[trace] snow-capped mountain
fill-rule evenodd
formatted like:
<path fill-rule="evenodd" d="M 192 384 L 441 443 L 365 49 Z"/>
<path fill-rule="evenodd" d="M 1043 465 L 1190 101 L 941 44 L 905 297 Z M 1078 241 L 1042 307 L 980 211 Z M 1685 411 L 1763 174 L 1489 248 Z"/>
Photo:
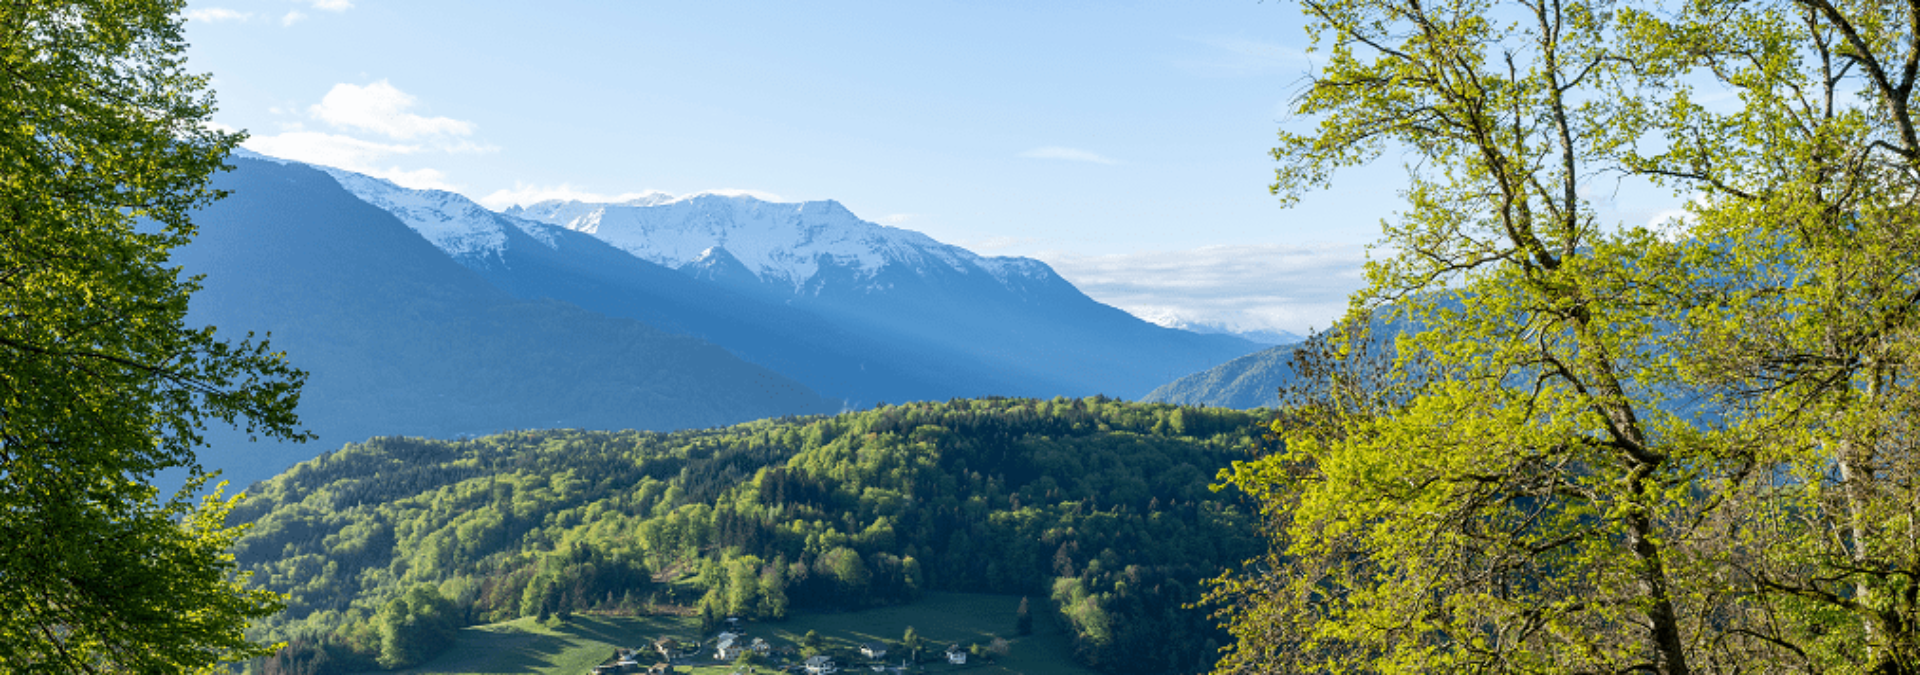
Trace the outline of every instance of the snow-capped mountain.
<path fill-rule="evenodd" d="M 889 265 L 917 270 L 936 269 L 964 274 L 984 273 L 1000 281 L 1051 276 L 1052 269 L 1033 259 L 981 256 L 914 231 L 880 225 L 860 219 L 835 200 L 776 204 L 745 195 L 701 193 L 676 198 L 657 192 L 630 201 L 607 204 L 552 200 L 509 209 L 504 213 L 590 234 L 638 257 L 672 268 L 703 267 L 722 252 L 766 284 L 787 287 L 798 293 L 818 292 L 823 268 L 836 268 L 851 283 L 873 285 Z"/>
<path fill-rule="evenodd" d="M 917 232 L 864 221 L 837 202 L 775 203 L 740 194 L 707 193 L 679 196 L 653 192 L 617 203 L 550 201 L 498 213 L 451 192 L 412 189 L 349 171 L 320 167 L 351 194 L 391 214 L 448 256 L 510 294 L 529 299 L 549 298 L 709 340 L 748 360 L 787 375 L 826 395 L 858 405 L 881 400 L 939 399 L 992 394 L 1038 396 L 1107 394 L 1133 398 L 1185 372 L 1205 368 L 1259 348 L 1243 339 L 1159 327 L 1092 300 L 1037 259 L 981 256 Z"/>
<path fill-rule="evenodd" d="M 481 260 L 500 257 L 508 242 L 506 228 L 515 227 L 548 247 L 554 247 L 556 235 L 553 226 L 515 218 L 504 217 L 459 194 L 445 191 L 404 188 L 390 181 L 336 168 L 314 165 L 318 169 L 332 176 L 347 191 L 364 201 L 392 214 L 431 243 L 457 260 Z"/>
<path fill-rule="evenodd" d="M 656 193 L 623 203 L 546 201 L 505 213 L 588 234 L 635 256 L 712 283 L 813 312 L 863 335 L 889 335 L 889 341 L 963 354 L 1001 369 L 1068 383 L 1070 391 L 1138 396 L 1163 381 L 1254 351 L 1259 346 L 1239 338 L 1158 327 L 1087 297 L 1040 260 L 1012 257 L 985 257 L 916 232 L 864 221 L 837 202 L 773 203 L 749 196 L 706 193 L 673 198 Z"/>
<path fill-rule="evenodd" d="M 418 217 L 440 208 L 425 194 L 397 194 L 379 209 L 329 175 L 296 163 L 271 163 L 236 157 L 234 170 L 217 175 L 214 186 L 232 194 L 194 212 L 198 232 L 191 244 L 172 250 L 169 262 L 203 278 L 187 318 L 194 325 L 218 326 L 221 335 L 270 332 L 273 348 L 285 351 L 291 364 L 310 372 L 300 403 L 301 429 L 318 434 L 317 444 L 254 442 L 243 431 L 212 428 L 200 460 L 241 484 L 272 475 L 320 451 L 377 435 L 449 436 L 517 428 L 553 427 L 671 429 L 729 424 L 778 415 L 832 413 L 844 404 L 771 369 L 745 360 L 730 348 L 620 316 L 549 299 L 555 294 L 519 295 L 422 236 L 417 223 L 403 223 L 388 210 L 406 204 Z M 491 262 L 520 263 L 536 252 L 560 255 L 508 225 Z M 700 286 L 679 273 L 659 268 L 660 277 Z M 598 244 L 582 234 L 552 228 L 564 245 L 568 236 Z M 463 242 L 487 241 L 471 236 L 442 239 Z M 601 244 L 611 255 L 645 264 Z M 454 200 L 446 212 L 461 212 Z"/>

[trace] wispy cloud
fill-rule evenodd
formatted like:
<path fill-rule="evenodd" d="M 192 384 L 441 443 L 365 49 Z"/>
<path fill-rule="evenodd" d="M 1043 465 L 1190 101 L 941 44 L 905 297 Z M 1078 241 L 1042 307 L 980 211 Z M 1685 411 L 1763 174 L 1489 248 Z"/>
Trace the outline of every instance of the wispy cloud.
<path fill-rule="evenodd" d="M 1346 310 L 1346 297 L 1363 286 L 1364 249 L 1356 245 L 1294 246 L 1252 245 L 1206 247 L 1192 250 L 1097 256 L 1058 253 L 1038 255 L 1091 297 L 1157 323 L 1207 324 L 1238 331 L 1269 329 L 1304 334 L 1310 329 L 1325 329 Z"/>
<path fill-rule="evenodd" d="M 184 14 L 189 20 L 207 22 L 236 21 L 243 22 L 252 18 L 253 14 L 219 7 L 211 7 L 202 9 L 190 10 Z"/>
<path fill-rule="evenodd" d="M 390 159 L 402 156 L 465 154 L 493 152 L 499 148 L 478 143 L 468 138 L 477 127 L 473 123 L 445 117 L 426 117 L 410 112 L 418 100 L 383 80 L 368 85 L 336 84 L 319 103 L 308 108 L 308 116 L 332 127 L 334 132 L 311 131 L 297 122 L 285 124 L 281 134 L 252 136 L 245 144 L 246 148 L 274 157 L 334 167 L 385 178 L 408 188 L 457 190 L 443 171 L 431 168 L 405 169 L 389 164 Z M 372 141 L 355 134 L 370 134 L 386 138 Z"/>
<path fill-rule="evenodd" d="M 781 195 L 764 191 L 749 189 L 724 188 L 720 189 L 706 190 L 682 196 L 687 197 L 708 194 L 731 197 L 748 197 L 762 201 L 780 203 L 788 203 L 792 201 Z"/>
<path fill-rule="evenodd" d="M 1222 77 L 1238 77 L 1258 75 L 1274 72 L 1301 72 L 1312 64 L 1310 56 L 1302 50 L 1277 43 L 1243 38 L 1215 37 L 1186 38 L 1208 48 L 1200 57 L 1175 61 L 1177 65 L 1199 75 Z"/>
<path fill-rule="evenodd" d="M 428 150 L 422 146 L 375 142 L 344 135 L 310 131 L 295 131 L 273 135 L 253 136 L 242 145 L 248 149 L 271 157 L 340 168 L 390 180 L 402 186 L 419 189 L 455 190 L 458 186 L 451 183 L 442 171 L 430 168 L 406 169 L 391 165 L 381 166 L 389 157 L 419 154 Z"/>
<path fill-rule="evenodd" d="M 705 195 L 716 195 L 728 197 L 746 197 L 768 202 L 789 202 L 783 196 L 764 191 L 743 189 L 715 189 L 677 195 L 657 190 L 611 194 L 594 192 L 563 183 L 559 185 L 539 185 L 515 182 L 515 188 L 498 190 L 475 200 L 490 209 L 503 210 L 514 205 L 529 206 L 546 201 L 575 201 L 597 204 L 624 204 L 653 205 Z"/>
<path fill-rule="evenodd" d="M 517 182 L 514 188 L 498 190 L 476 200 L 490 209 L 502 210 L 515 205 L 526 206 L 549 200 L 595 203 L 621 203 L 638 200 L 651 201 L 664 201 L 673 198 L 670 193 L 650 190 L 612 195 L 588 191 L 565 183 L 555 186 L 534 185 Z"/>
<path fill-rule="evenodd" d="M 999 235 L 1001 236 L 991 236 L 981 239 L 957 240 L 953 243 L 976 252 L 993 252 L 1033 244 L 1042 241 L 1039 237 L 1022 237 Z"/>
<path fill-rule="evenodd" d="M 416 98 L 400 90 L 383 79 L 363 86 L 344 83 L 336 84 L 319 103 L 309 109 L 313 117 L 333 125 L 377 133 L 394 139 L 403 140 L 426 136 L 468 136 L 476 129 L 473 123 L 445 117 L 425 117 L 408 111 L 418 103 Z"/>
<path fill-rule="evenodd" d="M 261 153 L 280 158 L 357 170 L 378 160 L 396 155 L 408 155 L 422 152 L 422 146 L 369 141 L 349 136 L 312 131 L 291 131 L 279 134 L 254 136 L 245 142 L 246 147 Z"/>
<path fill-rule="evenodd" d="M 293 10 L 283 15 L 280 22 L 282 26 L 290 26 L 307 18 L 306 14 L 297 10 Z"/>
<path fill-rule="evenodd" d="M 326 11 L 340 12 L 354 7 L 353 3 L 349 0 L 312 0 L 310 4 L 313 8 Z"/>
<path fill-rule="evenodd" d="M 1057 146 L 1044 146 L 1035 148 L 1022 152 L 1018 156 L 1026 158 L 1073 161 L 1112 165 L 1121 163 L 1116 160 L 1088 151 L 1072 148 Z"/>

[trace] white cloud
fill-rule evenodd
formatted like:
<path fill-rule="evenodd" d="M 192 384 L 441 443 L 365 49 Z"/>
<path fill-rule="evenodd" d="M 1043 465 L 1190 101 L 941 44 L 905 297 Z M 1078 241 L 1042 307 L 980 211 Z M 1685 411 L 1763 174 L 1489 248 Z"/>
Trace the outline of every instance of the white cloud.
<path fill-rule="evenodd" d="M 368 131 L 403 140 L 424 136 L 463 136 L 471 134 L 476 126 L 472 123 L 445 117 L 425 117 L 408 112 L 417 102 L 416 98 L 398 89 L 383 79 L 364 86 L 343 83 L 337 84 L 310 111 L 313 116 L 336 126 Z"/>
<path fill-rule="evenodd" d="M 1257 245 L 1249 246 L 1217 246 L 1181 251 L 1092 256 L 1055 253 L 1038 255 L 1089 296 L 1159 324 L 1209 324 L 1232 330 L 1281 330 L 1305 335 L 1310 329 L 1324 329 L 1345 312 L 1347 296 L 1363 286 L 1364 249 L 1356 245 L 1295 246 Z"/>
<path fill-rule="evenodd" d="M 346 134 L 307 130 L 298 121 L 280 122 L 281 134 L 253 136 L 243 146 L 267 156 L 343 169 L 385 179 L 409 188 L 459 190 L 441 170 L 432 168 L 403 168 L 388 163 L 391 158 L 403 156 L 492 153 L 500 148 L 463 138 L 475 129 L 472 123 L 442 117 L 428 118 L 407 112 L 417 100 L 383 80 L 362 87 L 348 84 L 336 84 L 319 104 L 309 107 L 308 114 L 338 129 L 384 135 L 390 140 L 371 140 Z M 275 114 L 294 114 L 294 110 L 274 108 Z"/>
<path fill-rule="evenodd" d="M 717 189 L 708 190 L 681 196 L 686 197 L 708 194 L 730 197 L 748 197 L 767 202 L 782 203 L 791 203 L 788 199 L 780 195 L 764 191 L 745 189 Z"/>
<path fill-rule="evenodd" d="M 190 10 L 184 14 L 190 20 L 208 22 L 231 21 L 246 21 L 252 18 L 252 14 L 224 8 L 212 7 L 203 9 Z"/>
<path fill-rule="evenodd" d="M 397 155 L 409 155 L 426 151 L 421 146 L 373 142 L 341 135 L 307 131 L 297 131 L 268 136 L 254 136 L 242 144 L 244 148 L 270 157 L 338 168 L 389 180 L 401 186 L 418 189 L 458 190 L 459 186 L 452 184 L 443 172 L 431 168 L 405 169 L 391 165 L 382 166 L 384 159 Z"/>
<path fill-rule="evenodd" d="M 652 205 L 704 195 L 716 195 L 730 197 L 748 197 L 768 202 L 791 203 L 782 196 L 764 191 L 740 189 L 716 189 L 678 195 L 656 190 L 649 190 L 611 195 L 584 190 L 565 183 L 555 186 L 534 185 L 516 182 L 515 188 L 498 190 L 475 200 L 490 209 L 503 210 L 514 205 L 527 206 L 544 201 L 553 200 L 606 204 L 639 202 L 644 205 Z"/>
<path fill-rule="evenodd" d="M 975 252 L 982 252 L 997 251 L 1032 244 L 1043 241 L 1037 237 L 991 236 L 983 239 L 960 240 L 953 242 Z"/>
<path fill-rule="evenodd" d="M 243 144 L 246 148 L 274 157 L 341 168 L 356 171 L 367 171 L 378 161 L 389 156 L 414 154 L 424 150 L 421 146 L 384 143 L 364 140 L 342 135 L 310 131 L 292 131 L 275 135 L 252 137 Z"/>
<path fill-rule="evenodd" d="M 358 170 L 358 172 L 375 177 L 386 179 L 404 187 L 419 189 L 429 189 L 456 192 L 460 187 L 449 182 L 443 172 L 430 168 L 406 170 L 395 167 L 384 169 L 372 169 Z"/>
<path fill-rule="evenodd" d="M 307 15 L 297 10 L 293 10 L 284 15 L 281 19 L 282 26 L 290 26 L 307 18 Z"/>
<path fill-rule="evenodd" d="M 1698 223 L 1698 216 L 1690 208 L 1703 208 L 1707 205 L 1705 194 L 1696 193 L 1689 199 L 1688 203 L 1680 207 L 1665 209 L 1656 212 L 1648 218 L 1645 227 L 1667 241 L 1678 241 L 1692 236 L 1692 231 Z"/>
<path fill-rule="evenodd" d="M 591 203 L 618 203 L 636 200 L 671 200 L 672 194 L 651 190 L 610 195 L 580 189 L 565 183 L 555 186 L 542 186 L 515 182 L 515 188 L 498 190 L 475 200 L 490 209 L 501 210 L 515 205 L 526 206 L 549 200 L 576 201 Z"/>
<path fill-rule="evenodd" d="M 1018 156 L 1026 158 L 1059 160 L 1085 162 L 1109 165 L 1120 164 L 1117 161 L 1092 152 L 1071 148 L 1056 146 L 1044 146 L 1022 152 Z"/>
<path fill-rule="evenodd" d="M 350 0 L 312 0 L 311 4 L 313 8 L 321 10 L 338 12 L 350 9 L 354 6 Z"/>

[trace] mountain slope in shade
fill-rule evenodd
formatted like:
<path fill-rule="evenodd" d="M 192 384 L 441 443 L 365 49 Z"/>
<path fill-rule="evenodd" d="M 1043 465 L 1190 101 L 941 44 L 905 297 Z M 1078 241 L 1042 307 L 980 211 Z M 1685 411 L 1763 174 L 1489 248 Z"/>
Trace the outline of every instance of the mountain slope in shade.
<path fill-rule="evenodd" d="M 722 247 L 711 247 L 691 265 L 677 271 L 627 253 L 587 234 L 486 210 L 465 197 L 449 192 L 403 188 L 387 181 L 336 169 L 318 167 L 363 201 L 390 212 L 459 263 L 506 292 L 525 299 L 557 299 L 612 316 L 634 318 L 664 330 L 695 336 L 722 346 L 743 359 L 791 377 L 822 394 L 860 408 L 880 401 L 939 400 L 963 396 L 1064 391 L 1067 385 L 1041 376 L 1005 372 L 962 353 L 930 349 L 869 330 L 850 329 L 769 296 L 752 273 Z"/>
<path fill-rule="evenodd" d="M 1144 397 L 1143 401 L 1246 409 L 1279 406 L 1279 389 L 1293 383 L 1297 377 L 1293 361 L 1294 352 L 1304 347 L 1327 344 L 1329 340 L 1340 339 L 1341 325 L 1337 324 L 1333 329 L 1290 344 L 1278 345 L 1178 379 L 1156 388 Z M 1391 355 L 1400 334 L 1423 324 L 1397 317 L 1392 309 L 1381 309 L 1374 313 L 1368 327 L 1368 352 L 1377 355 Z M 1453 304 L 1458 300 L 1442 299 L 1442 303 Z"/>
<path fill-rule="evenodd" d="M 713 344 L 552 300 L 529 301 L 513 297 L 455 261 L 393 216 L 346 192 L 332 177 L 306 167 L 235 158 L 236 170 L 218 176 L 215 186 L 232 194 L 196 214 L 199 236 L 171 259 L 188 273 L 205 275 L 202 290 L 194 295 L 189 321 L 218 327 L 224 335 L 271 331 L 273 346 L 312 374 L 301 401 L 300 415 L 320 439 L 311 445 L 249 444 L 235 433 L 214 433 L 201 462 L 243 485 L 339 445 L 378 435 L 448 436 L 527 427 L 631 428 L 660 430 L 721 425 L 765 417 L 832 412 L 840 407 L 793 380 L 740 360 Z M 486 256 L 488 238 L 465 236 L 447 240 L 480 244 L 473 249 Z M 500 238 L 531 236 L 516 229 Z"/>
<path fill-rule="evenodd" d="M 1295 374 L 1290 360 L 1298 344 L 1276 346 L 1235 359 L 1210 369 L 1185 376 L 1155 389 L 1143 397 L 1142 401 L 1246 409 L 1278 407 L 1278 391 L 1293 380 Z"/>
<path fill-rule="evenodd" d="M 1157 326 L 1090 299 L 1039 261 L 1023 258 L 983 257 L 918 233 L 862 221 L 836 202 L 772 203 L 744 196 L 701 194 L 672 200 L 659 195 L 617 204 L 549 201 L 505 212 L 586 233 L 634 256 L 734 290 L 813 312 L 857 334 L 883 336 L 887 342 L 916 350 L 960 355 L 1018 382 L 1019 387 L 994 393 L 1036 396 L 1106 394 L 1135 398 L 1177 373 L 1206 368 L 1259 349 L 1257 344 L 1227 335 L 1203 335 Z"/>

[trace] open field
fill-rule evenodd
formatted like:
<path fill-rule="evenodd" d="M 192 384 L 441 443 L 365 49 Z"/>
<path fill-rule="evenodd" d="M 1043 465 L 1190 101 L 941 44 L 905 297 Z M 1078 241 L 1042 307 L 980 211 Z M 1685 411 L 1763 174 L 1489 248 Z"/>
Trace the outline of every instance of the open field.
<path fill-rule="evenodd" d="M 1093 675 L 1072 661 L 1068 635 L 1045 619 L 1035 600 L 1035 634 L 1024 637 L 1012 636 L 1018 596 L 930 593 L 912 605 L 848 612 L 801 612 L 782 622 L 744 624 L 743 633 L 780 646 L 795 645 L 808 630 L 818 631 L 834 651 L 851 651 L 862 642 L 885 642 L 896 646 L 908 626 L 913 626 L 933 652 L 922 657 L 933 658 L 949 644 L 986 643 L 996 636 L 1007 638 L 1011 652 L 996 663 L 953 666 L 943 662 L 922 664 L 926 674 L 963 673 L 970 675 Z M 698 623 L 694 618 L 666 616 L 642 617 L 575 616 L 571 622 L 556 626 L 541 625 L 530 617 L 461 630 L 454 646 L 437 658 L 404 674 L 497 674 L 582 675 L 608 659 L 616 647 L 638 647 L 666 635 L 686 643 L 695 640 Z M 692 667 L 678 666 L 675 672 L 716 675 L 778 672 L 771 666 L 744 668 L 712 662 L 710 652 Z M 897 664 L 900 656 L 896 653 L 888 660 Z M 849 675 L 867 670 L 850 668 Z"/>

